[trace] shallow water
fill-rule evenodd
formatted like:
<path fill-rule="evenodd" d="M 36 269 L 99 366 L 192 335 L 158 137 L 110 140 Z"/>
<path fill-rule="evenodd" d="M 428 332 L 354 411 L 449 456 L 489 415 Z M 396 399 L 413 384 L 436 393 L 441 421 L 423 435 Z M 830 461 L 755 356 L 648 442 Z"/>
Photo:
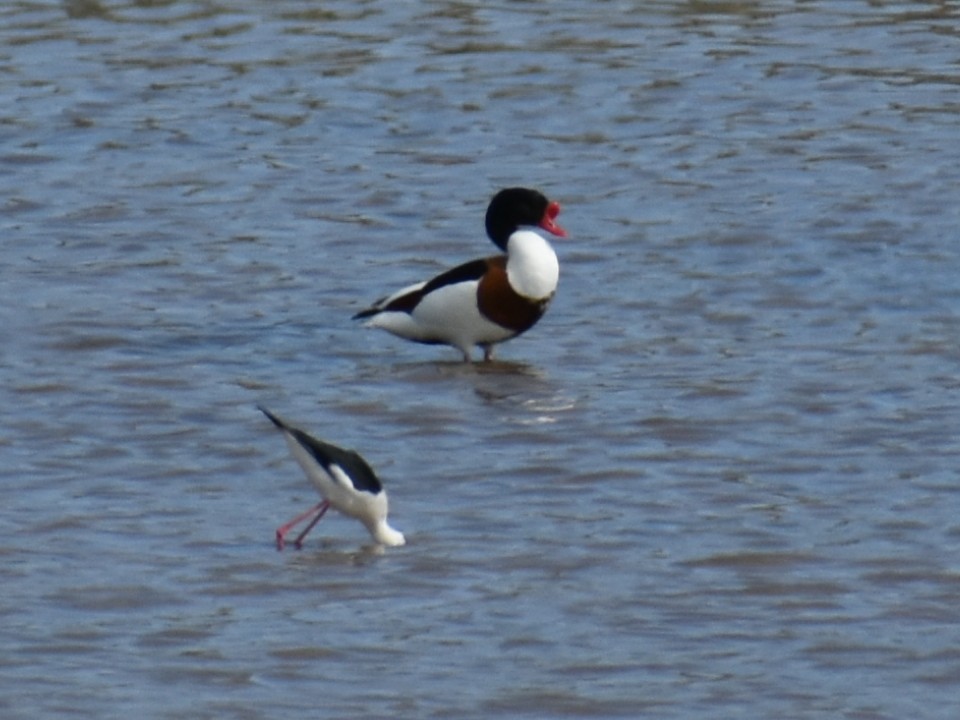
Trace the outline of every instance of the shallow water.
<path fill-rule="evenodd" d="M 8 2 L 0 12 L 0 264 L 6 301 L 0 307 L 1 427 L 0 510 L 0 708 L 4 717 L 370 717 L 945 718 L 955 711 L 960 659 L 957 397 L 960 386 L 958 258 L 958 10 L 950 3 L 787 2 L 485 3 L 113 2 Z M 501 347 L 494 365 L 461 365 L 454 350 L 413 345 L 352 324 L 349 316 L 379 295 L 492 249 L 482 236 L 482 212 L 494 189 L 515 184 L 538 186 L 564 205 L 560 293 L 533 331 Z M 360 526 L 337 516 L 322 521 L 301 552 L 273 550 L 273 528 L 317 499 L 256 404 L 260 403 L 330 440 L 359 449 L 383 476 L 406 547 L 376 552 Z"/>

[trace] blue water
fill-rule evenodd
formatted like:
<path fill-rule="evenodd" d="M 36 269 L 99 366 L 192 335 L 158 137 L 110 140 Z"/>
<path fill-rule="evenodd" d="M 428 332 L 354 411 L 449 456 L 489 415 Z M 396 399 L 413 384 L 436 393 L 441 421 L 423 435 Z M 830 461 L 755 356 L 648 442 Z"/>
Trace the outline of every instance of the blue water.
<path fill-rule="evenodd" d="M 9 3 L 0 12 L 0 400 L 7 412 L 0 426 L 0 707 L 3 717 L 369 717 L 952 718 L 960 668 L 957 396 L 960 385 L 958 254 L 957 10 L 947 3 L 385 3 L 140 2 Z M 536 186 L 562 203 L 561 289 L 540 325 L 499 349 L 496 364 L 464 366 L 453 349 L 412 345 L 349 321 L 375 297 L 492 250 L 481 229 L 486 200 L 500 186 Z M 300 551 L 275 552 L 273 529 L 318 499 L 256 404 L 260 403 L 329 440 L 361 451 L 390 489 L 391 519 L 409 545 L 377 552 L 358 523 L 326 517 Z"/>

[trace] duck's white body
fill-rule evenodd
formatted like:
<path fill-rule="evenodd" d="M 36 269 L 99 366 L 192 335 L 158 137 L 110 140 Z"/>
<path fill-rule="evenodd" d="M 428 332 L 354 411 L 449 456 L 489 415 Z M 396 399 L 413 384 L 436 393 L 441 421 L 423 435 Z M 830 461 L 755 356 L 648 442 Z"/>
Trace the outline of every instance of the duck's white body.
<path fill-rule="evenodd" d="M 508 312 L 512 294 L 544 310 L 556 291 L 559 279 L 559 262 L 551 245 L 534 231 L 516 231 L 508 240 L 505 270 L 508 287 L 496 289 L 498 297 L 492 298 L 481 307 L 481 284 L 492 283 L 498 267 L 493 258 L 488 259 L 484 273 L 475 279 L 467 279 L 436 287 L 425 293 L 426 281 L 409 286 L 378 302 L 377 306 L 385 308 L 368 319 L 365 326 L 383 329 L 402 338 L 424 343 L 440 343 L 454 346 L 469 360 L 472 348 L 478 346 L 486 348 L 509 339 L 526 329 L 515 324 L 508 326 L 494 321 L 490 315 L 510 323 L 489 306 L 496 302 L 503 312 Z M 423 292 L 421 299 L 411 311 L 388 310 L 398 299 Z"/>

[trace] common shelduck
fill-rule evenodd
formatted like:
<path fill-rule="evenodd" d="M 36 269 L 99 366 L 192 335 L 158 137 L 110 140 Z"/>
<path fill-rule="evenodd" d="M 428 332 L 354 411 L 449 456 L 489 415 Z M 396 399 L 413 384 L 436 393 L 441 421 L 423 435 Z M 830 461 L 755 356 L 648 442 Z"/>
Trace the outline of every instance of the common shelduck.
<path fill-rule="evenodd" d="M 559 263 L 553 248 L 541 235 L 529 228 L 538 227 L 562 238 L 568 234 L 556 221 L 561 206 L 534 189 L 510 188 L 498 191 L 488 206 L 485 222 L 488 236 L 505 254 L 471 261 L 444 272 L 430 280 L 411 285 L 377 301 L 369 308 L 356 314 L 353 319 L 366 319 L 365 326 L 380 328 L 405 339 L 428 344 L 448 344 L 460 350 L 465 361 L 470 362 L 473 345 L 483 348 L 485 360 L 492 360 L 494 345 L 517 336 L 532 327 L 545 312 L 556 290 L 559 277 Z"/>
<path fill-rule="evenodd" d="M 305 537 L 331 506 L 343 513 L 360 521 L 367 529 L 374 540 L 382 545 L 397 546 L 405 544 L 405 536 L 387 523 L 388 505 L 386 491 L 374 472 L 359 454 L 319 440 L 299 429 L 288 424 L 261 406 L 261 411 L 281 430 L 294 457 L 323 498 L 321 502 L 276 529 L 277 550 L 283 550 L 287 533 L 298 524 L 313 515 L 313 519 L 294 541 L 295 547 L 300 548 Z"/>

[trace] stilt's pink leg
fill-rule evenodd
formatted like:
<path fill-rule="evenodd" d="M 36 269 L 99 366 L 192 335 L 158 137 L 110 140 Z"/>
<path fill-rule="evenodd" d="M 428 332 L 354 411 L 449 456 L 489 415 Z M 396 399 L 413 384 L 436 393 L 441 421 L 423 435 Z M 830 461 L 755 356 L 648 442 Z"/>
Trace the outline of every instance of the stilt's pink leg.
<path fill-rule="evenodd" d="M 284 547 L 284 542 L 286 534 L 294 527 L 301 522 L 315 513 L 319 513 L 317 517 L 311 523 L 308 528 L 312 528 L 323 514 L 329 508 L 329 502 L 325 500 L 323 501 L 279 527 L 276 531 L 276 542 L 278 551 L 282 551 Z M 307 533 L 303 532 L 297 540 L 295 544 L 299 547 L 303 537 Z"/>
<path fill-rule="evenodd" d="M 330 505 L 326 500 L 320 505 L 322 506 L 318 513 L 308 525 L 295 540 L 294 544 L 297 549 L 302 549 L 302 542 L 305 537 L 320 520 L 328 509 Z"/>

